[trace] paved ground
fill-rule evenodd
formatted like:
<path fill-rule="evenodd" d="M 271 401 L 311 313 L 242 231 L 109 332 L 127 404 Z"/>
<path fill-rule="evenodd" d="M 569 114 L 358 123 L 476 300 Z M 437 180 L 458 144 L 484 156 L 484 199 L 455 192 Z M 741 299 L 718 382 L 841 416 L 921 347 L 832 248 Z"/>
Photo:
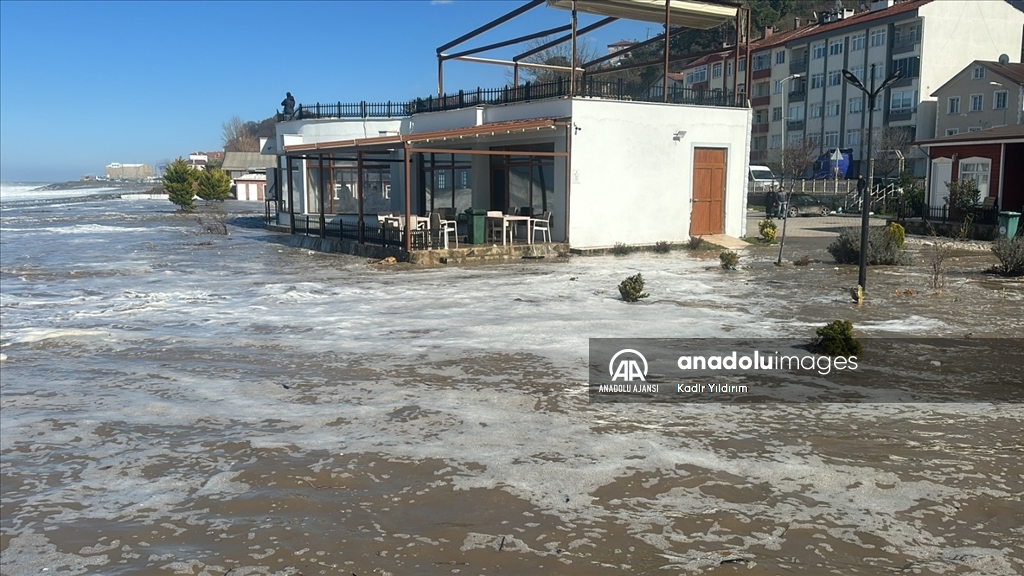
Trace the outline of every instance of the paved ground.
<path fill-rule="evenodd" d="M 827 247 L 843 228 L 861 226 L 860 214 L 855 215 L 803 216 L 789 218 L 785 220 L 775 219 L 780 239 L 785 225 L 784 260 L 791 260 L 805 254 L 815 261 L 827 262 L 833 260 L 827 251 Z M 758 222 L 764 219 L 764 213 L 760 211 L 748 211 L 746 226 L 747 238 L 759 238 Z M 778 244 L 766 245 L 748 244 L 750 255 L 777 258 L 780 248 Z M 869 222 L 870 226 L 884 226 L 886 222 L 885 218 L 872 216 Z"/>

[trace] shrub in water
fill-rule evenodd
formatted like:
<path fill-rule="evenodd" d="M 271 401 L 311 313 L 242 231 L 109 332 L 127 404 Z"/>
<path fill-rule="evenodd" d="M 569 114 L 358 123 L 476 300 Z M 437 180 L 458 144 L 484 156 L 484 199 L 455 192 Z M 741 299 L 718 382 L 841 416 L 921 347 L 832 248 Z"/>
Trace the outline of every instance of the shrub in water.
<path fill-rule="evenodd" d="M 837 320 L 816 330 L 817 337 L 810 344 L 810 351 L 817 354 L 832 356 L 858 356 L 862 354 L 863 350 L 861 343 L 854 338 L 852 330 L 852 323 L 844 320 Z"/>
<path fill-rule="evenodd" d="M 886 233 L 890 236 L 891 240 L 895 243 L 897 249 L 902 249 L 905 242 L 905 228 L 901 225 L 895 222 L 891 222 L 885 229 Z"/>
<path fill-rule="evenodd" d="M 903 249 L 897 245 L 896 241 L 887 228 L 874 227 L 869 230 L 867 264 L 872 265 L 904 265 L 909 263 L 909 258 Z M 835 259 L 838 264 L 859 264 L 860 252 L 860 228 L 847 228 L 842 230 L 837 238 L 829 246 L 827 250 Z"/>
<path fill-rule="evenodd" d="M 696 250 L 700 248 L 704 242 L 702 236 L 691 236 L 688 241 L 688 245 L 691 250 Z"/>
<path fill-rule="evenodd" d="M 647 298 L 650 295 L 643 291 L 644 287 L 644 281 L 641 274 L 640 273 L 628 277 L 619 284 L 618 289 L 623 300 L 627 302 L 636 302 L 643 298 Z"/>
<path fill-rule="evenodd" d="M 771 243 L 775 241 L 777 237 L 777 227 L 774 221 L 770 220 L 762 220 L 758 222 L 759 232 L 763 240 L 768 243 Z"/>
<path fill-rule="evenodd" d="M 721 268 L 728 270 L 735 270 L 737 267 L 739 259 L 738 253 L 729 250 L 725 250 L 720 253 Z"/>
<path fill-rule="evenodd" d="M 671 245 L 666 241 L 660 241 L 655 244 L 654 251 L 660 253 L 668 253 L 671 249 Z"/>
<path fill-rule="evenodd" d="M 809 255 L 805 254 L 793 260 L 793 264 L 796 266 L 808 266 L 811 260 Z"/>
<path fill-rule="evenodd" d="M 1000 265 L 994 267 L 993 271 L 1004 276 L 1024 276 L 1024 236 L 1018 236 L 1011 240 L 1004 238 L 998 239 L 991 249 L 992 251 L 1000 261 Z"/>
<path fill-rule="evenodd" d="M 612 254 L 617 255 L 627 255 L 634 251 L 632 247 L 626 244 L 622 243 L 616 243 L 610 250 Z"/>

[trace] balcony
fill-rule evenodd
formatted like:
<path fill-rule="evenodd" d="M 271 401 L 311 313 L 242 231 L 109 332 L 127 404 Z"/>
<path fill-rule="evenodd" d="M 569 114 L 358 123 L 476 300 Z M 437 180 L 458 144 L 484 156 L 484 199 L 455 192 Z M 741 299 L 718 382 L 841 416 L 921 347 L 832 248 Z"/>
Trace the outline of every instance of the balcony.
<path fill-rule="evenodd" d="M 914 51 L 921 40 L 920 34 L 913 34 L 901 37 L 894 40 L 892 54 L 894 55 Z"/>
<path fill-rule="evenodd" d="M 802 131 L 804 128 L 804 120 L 792 120 L 787 122 L 787 131 Z"/>
<path fill-rule="evenodd" d="M 754 70 L 752 73 L 752 79 L 756 80 L 757 79 L 769 78 L 772 72 L 770 67 L 758 70 Z"/>
<path fill-rule="evenodd" d="M 915 108 L 890 110 L 888 117 L 888 122 L 902 121 L 911 120 L 913 115 L 916 111 L 916 106 Z"/>
<path fill-rule="evenodd" d="M 792 91 L 788 93 L 788 101 L 792 103 L 805 101 L 806 93 L 802 90 L 798 91 Z"/>
<path fill-rule="evenodd" d="M 381 103 L 360 102 L 356 103 L 320 103 L 298 106 L 294 114 L 289 117 L 278 114 L 277 121 L 329 118 L 381 118 L 404 117 L 419 113 L 453 110 L 485 105 L 495 105 L 574 96 L 618 100 L 653 102 L 663 102 L 663 93 L 659 85 L 650 89 L 638 82 L 608 81 L 595 81 L 592 77 L 576 85 L 575 95 L 571 93 L 569 80 L 561 79 L 545 83 L 527 83 L 514 88 L 509 86 L 491 89 L 461 90 L 456 93 L 410 100 Z M 669 86 L 668 103 L 704 106 L 746 107 L 745 98 L 735 99 L 730 90 L 682 88 Z"/>
<path fill-rule="evenodd" d="M 807 63 L 808 61 L 806 57 L 800 59 L 795 58 L 791 60 L 789 67 L 790 74 L 793 74 L 806 72 L 807 68 Z"/>
<path fill-rule="evenodd" d="M 752 133 L 756 134 L 765 133 L 769 132 L 769 123 L 756 123 L 752 125 Z"/>
<path fill-rule="evenodd" d="M 754 107 L 769 106 L 771 98 L 769 94 L 765 96 L 758 96 L 751 99 L 751 106 Z"/>

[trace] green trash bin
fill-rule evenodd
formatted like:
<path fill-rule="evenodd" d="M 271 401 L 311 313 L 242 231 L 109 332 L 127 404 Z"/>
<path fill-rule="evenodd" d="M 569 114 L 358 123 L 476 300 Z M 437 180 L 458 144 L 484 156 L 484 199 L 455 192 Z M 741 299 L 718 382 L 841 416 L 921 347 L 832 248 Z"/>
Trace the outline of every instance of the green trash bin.
<path fill-rule="evenodd" d="M 465 212 L 467 216 L 467 241 L 471 244 L 483 244 L 485 235 L 485 220 L 486 210 L 472 208 L 468 208 Z"/>
<path fill-rule="evenodd" d="M 1021 213 L 1008 211 L 999 212 L 999 236 L 1002 237 L 1011 239 L 1015 237 L 1017 232 L 1019 220 Z"/>

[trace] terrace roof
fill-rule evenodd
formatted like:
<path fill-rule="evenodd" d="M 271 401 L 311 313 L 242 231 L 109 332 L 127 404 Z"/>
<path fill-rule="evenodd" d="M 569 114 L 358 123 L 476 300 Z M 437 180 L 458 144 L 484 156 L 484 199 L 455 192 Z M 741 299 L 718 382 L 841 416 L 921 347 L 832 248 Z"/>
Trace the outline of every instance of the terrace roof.
<path fill-rule="evenodd" d="M 595 15 L 639 21 L 661 23 L 665 22 L 666 12 L 666 0 L 575 0 L 576 11 Z M 706 1 L 678 0 L 669 0 L 669 11 L 671 24 L 689 28 L 708 29 L 735 19 L 738 8 L 736 4 L 714 3 Z M 571 10 L 573 6 L 573 0 L 547 0 L 547 7 Z"/>

